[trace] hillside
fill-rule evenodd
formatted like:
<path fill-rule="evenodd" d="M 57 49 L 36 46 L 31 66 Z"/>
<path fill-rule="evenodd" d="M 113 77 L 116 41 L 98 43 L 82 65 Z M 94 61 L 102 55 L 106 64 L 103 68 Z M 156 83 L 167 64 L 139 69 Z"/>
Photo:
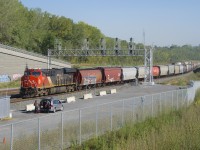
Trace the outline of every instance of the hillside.
<path fill-rule="evenodd" d="M 54 49 L 60 46 L 64 49 L 79 49 L 82 47 L 84 39 L 89 38 L 89 47 L 95 49 L 99 48 L 99 42 L 101 38 L 105 38 L 106 42 L 106 47 L 109 49 L 113 49 L 115 40 L 116 37 L 108 37 L 101 32 L 101 30 L 96 27 L 81 21 L 77 23 L 73 21 L 73 19 L 62 16 L 58 16 L 51 14 L 47 12 L 43 12 L 40 8 L 33 9 L 29 9 L 25 7 L 17 0 L 1 0 L 0 3 L 0 43 L 11 46 L 47 55 L 47 49 Z M 154 57 L 154 64 L 163 64 L 175 62 L 179 61 L 198 60 L 200 59 L 200 47 L 196 47 L 188 45 L 180 46 L 173 45 L 169 47 L 159 47 L 155 46 Z M 65 59 L 73 64 L 81 66 L 83 64 L 88 65 L 92 64 L 108 66 L 109 65 L 131 66 L 144 64 L 144 57 L 66 57 L 61 57 L 61 59 Z M 121 49 L 128 49 L 128 42 L 120 38 L 121 44 Z M 144 44 L 136 43 L 136 48 L 142 48 Z"/>

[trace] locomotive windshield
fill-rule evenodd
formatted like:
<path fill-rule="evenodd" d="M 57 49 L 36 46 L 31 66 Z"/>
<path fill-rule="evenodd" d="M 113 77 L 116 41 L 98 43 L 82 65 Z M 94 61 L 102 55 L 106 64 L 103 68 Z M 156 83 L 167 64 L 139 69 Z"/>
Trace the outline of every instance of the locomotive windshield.
<path fill-rule="evenodd" d="M 25 70 L 24 75 L 31 75 L 36 76 L 40 76 L 41 72 L 35 71 L 29 72 L 31 71 L 26 71 Z"/>
<path fill-rule="evenodd" d="M 33 71 L 31 74 L 34 76 L 40 76 L 41 72 Z"/>

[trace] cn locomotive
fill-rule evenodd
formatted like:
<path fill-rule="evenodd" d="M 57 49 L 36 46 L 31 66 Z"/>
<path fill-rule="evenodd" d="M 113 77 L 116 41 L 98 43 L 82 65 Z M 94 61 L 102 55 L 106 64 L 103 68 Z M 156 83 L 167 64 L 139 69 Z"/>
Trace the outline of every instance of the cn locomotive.
<path fill-rule="evenodd" d="M 106 67 L 88 68 L 84 69 L 70 68 L 63 68 L 57 69 L 59 68 L 47 69 L 30 69 L 26 68 L 24 74 L 21 78 L 21 83 L 20 94 L 23 98 L 54 94 L 56 93 L 69 92 L 83 89 L 85 88 L 98 87 L 115 84 L 138 81 L 139 80 L 143 80 L 145 76 L 145 66 L 138 66 L 136 67 Z M 153 66 L 152 70 L 154 78 L 158 78 L 175 75 L 186 73 L 196 68 L 198 64 L 194 63 L 185 63 L 181 64 L 177 63 L 178 64 L 161 65 Z"/>

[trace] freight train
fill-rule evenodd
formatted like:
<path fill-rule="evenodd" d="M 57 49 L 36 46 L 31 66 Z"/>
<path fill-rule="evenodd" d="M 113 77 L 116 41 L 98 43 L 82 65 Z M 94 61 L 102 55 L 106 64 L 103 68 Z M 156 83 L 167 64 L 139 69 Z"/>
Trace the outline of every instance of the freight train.
<path fill-rule="evenodd" d="M 63 68 L 57 69 L 59 68 L 47 69 L 30 69 L 26 68 L 24 74 L 21 78 L 21 83 L 20 94 L 23 98 L 54 94 L 57 93 L 68 92 L 80 90 L 86 88 L 98 87 L 115 84 L 138 81 L 139 80 L 143 80 L 145 76 L 145 66 L 138 66 L 136 67 L 100 67 L 83 69 L 71 68 Z M 176 75 L 186 73 L 191 71 L 197 67 L 198 63 L 175 63 L 177 64 L 161 65 L 153 66 L 152 71 L 154 78 L 158 78 Z"/>

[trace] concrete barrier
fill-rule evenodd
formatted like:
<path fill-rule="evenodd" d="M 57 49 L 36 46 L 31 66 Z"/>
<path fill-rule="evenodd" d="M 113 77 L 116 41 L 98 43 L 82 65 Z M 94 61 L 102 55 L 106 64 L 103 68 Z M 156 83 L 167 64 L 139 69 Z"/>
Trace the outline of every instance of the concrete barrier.
<path fill-rule="evenodd" d="M 71 96 L 73 97 L 67 97 L 67 101 L 66 99 L 67 103 L 75 102 L 75 96 Z"/>
<path fill-rule="evenodd" d="M 102 96 L 107 95 L 106 91 L 100 91 L 99 94 L 99 96 Z"/>
<path fill-rule="evenodd" d="M 84 94 L 83 99 L 88 99 L 93 98 L 92 94 L 90 93 L 86 94 Z"/>
<path fill-rule="evenodd" d="M 9 113 L 9 118 L 12 118 L 12 112 Z"/>
<path fill-rule="evenodd" d="M 34 104 L 29 104 L 27 105 L 26 106 L 26 111 L 31 111 L 35 110 L 35 108 Z"/>
<path fill-rule="evenodd" d="M 111 89 L 110 92 L 110 94 L 114 94 L 117 93 L 116 90 L 117 89 Z"/>

